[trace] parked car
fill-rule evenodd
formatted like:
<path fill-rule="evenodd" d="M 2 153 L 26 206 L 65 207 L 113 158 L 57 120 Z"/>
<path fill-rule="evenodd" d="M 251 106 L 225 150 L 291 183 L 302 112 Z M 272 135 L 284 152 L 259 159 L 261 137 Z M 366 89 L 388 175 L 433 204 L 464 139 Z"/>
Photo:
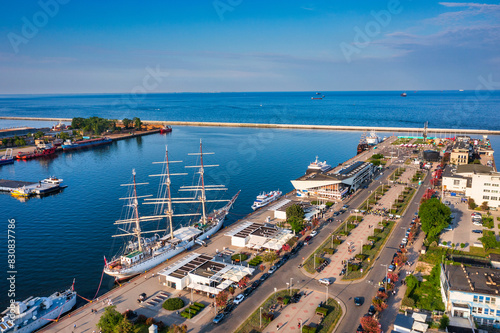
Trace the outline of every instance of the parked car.
<path fill-rule="evenodd" d="M 393 272 L 394 271 L 396 267 L 393 265 L 389 265 L 388 270 L 389 272 Z"/>
<path fill-rule="evenodd" d="M 273 274 L 277 269 L 277 267 L 275 266 L 271 266 L 268 272 L 269 274 Z"/>
<path fill-rule="evenodd" d="M 213 323 L 216 324 L 217 324 L 222 321 L 223 317 L 224 319 L 225 313 L 223 312 L 215 316 L 214 320 L 213 318 Z"/>
<path fill-rule="evenodd" d="M 322 278 L 318 280 L 319 283 L 325 285 L 330 285 L 331 283 L 330 279 L 326 278 Z"/>
<path fill-rule="evenodd" d="M 255 289 L 260 285 L 261 281 L 259 280 L 257 280 L 253 282 L 251 286 L 252 289 Z"/>
<path fill-rule="evenodd" d="M 253 290 L 250 286 L 249 288 L 247 288 L 243 291 L 242 295 L 243 293 L 243 296 L 247 297 L 248 296 L 253 292 Z"/>
<path fill-rule="evenodd" d="M 233 303 L 237 305 L 241 303 L 244 300 L 245 296 L 246 295 L 240 294 L 236 296 L 233 302 Z"/>
<path fill-rule="evenodd" d="M 266 280 L 269 276 L 271 274 L 267 273 L 264 273 L 260 278 L 259 280 L 262 282 Z"/>
<path fill-rule="evenodd" d="M 363 328 L 361 324 L 360 323 L 357 329 L 356 333 L 363 333 L 364 332 Z"/>
<path fill-rule="evenodd" d="M 224 309 L 224 313 L 227 314 L 228 314 L 234 310 L 235 306 L 233 303 L 231 304 L 226 305 L 226 307 Z"/>
<path fill-rule="evenodd" d="M 369 307 L 368 314 L 371 316 L 373 316 L 376 312 L 374 305 L 372 305 Z"/>
<path fill-rule="evenodd" d="M 317 231 L 315 230 L 313 230 L 310 234 L 311 237 L 313 237 L 317 235 Z"/>
<path fill-rule="evenodd" d="M 363 303 L 363 298 L 361 297 L 355 297 L 354 300 L 354 304 L 357 306 L 361 306 Z"/>
<path fill-rule="evenodd" d="M 473 233 L 482 234 L 482 230 L 474 229 L 476 230 L 472 230 Z"/>
<path fill-rule="evenodd" d="M 297 246 L 293 248 L 290 253 L 292 255 L 294 255 L 298 252 L 299 248 Z"/>
<path fill-rule="evenodd" d="M 307 246 L 307 242 L 309 242 L 312 238 L 312 236 L 308 235 L 310 236 L 307 236 L 304 240 L 304 242 Z"/>

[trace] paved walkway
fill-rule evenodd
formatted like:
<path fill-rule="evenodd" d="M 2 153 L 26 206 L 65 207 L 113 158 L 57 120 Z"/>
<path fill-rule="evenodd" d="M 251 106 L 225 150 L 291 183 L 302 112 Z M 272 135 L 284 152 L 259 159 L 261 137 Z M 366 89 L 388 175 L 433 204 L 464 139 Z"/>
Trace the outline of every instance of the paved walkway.
<path fill-rule="evenodd" d="M 277 316 L 266 328 L 263 332 L 302 332 L 298 327 L 299 322 L 308 325 L 312 323 L 314 324 L 318 323 L 319 316 L 314 313 L 320 303 L 325 301 L 325 293 L 309 290 L 304 291 L 307 296 L 303 296 L 299 302 L 290 304 L 280 311 Z"/>

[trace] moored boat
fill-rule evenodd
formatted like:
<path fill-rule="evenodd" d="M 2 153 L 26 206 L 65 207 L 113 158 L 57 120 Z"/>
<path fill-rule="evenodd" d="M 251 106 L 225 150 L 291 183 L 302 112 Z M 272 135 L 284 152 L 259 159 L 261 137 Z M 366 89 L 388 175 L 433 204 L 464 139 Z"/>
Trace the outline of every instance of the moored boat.
<path fill-rule="evenodd" d="M 201 186 L 182 186 L 178 191 L 195 191 L 194 197 L 184 198 L 172 198 L 170 176 L 183 175 L 187 173 L 170 173 L 169 164 L 182 161 L 170 161 L 167 149 L 164 162 L 154 162 L 164 164 L 162 173 L 157 175 L 150 175 L 161 177 L 159 191 L 161 196 L 157 198 L 147 198 L 151 195 L 137 196 L 137 186 L 144 185 L 148 183 L 136 183 L 134 169 L 132 183 L 123 185 L 130 188 L 129 194 L 123 199 L 127 201 L 128 213 L 126 218 L 115 222 L 119 227 L 120 233 L 112 237 L 128 237 L 129 241 L 125 246 L 124 251 L 116 255 L 109 264 L 105 259 L 105 267 L 104 272 L 118 280 L 127 279 L 151 269 L 165 261 L 190 248 L 196 243 L 208 238 L 221 229 L 225 218 L 238 196 L 240 191 L 230 200 L 207 200 L 205 192 L 227 190 L 223 185 L 205 185 L 204 176 L 204 168 L 216 165 L 205 165 L 203 161 L 203 153 L 200 141 L 200 153 L 190 154 L 200 156 L 200 165 L 185 167 L 194 167 L 199 169 L 200 181 Z M 173 204 L 185 204 L 188 203 L 201 203 L 201 213 L 196 212 L 184 214 L 174 214 Z M 201 216 L 199 221 L 192 226 L 182 227 L 174 230 L 173 217 L 178 216 Z M 155 205 L 155 214 L 150 216 L 139 216 L 138 198 L 145 198 L 145 204 Z M 205 204 L 212 202 L 227 202 L 226 206 L 207 214 Z M 156 224 L 155 230 L 148 231 L 140 226 L 152 221 L 166 221 L 160 230 Z M 154 235 L 151 237 L 143 237 L 149 233 Z M 195 193 L 200 193 L 199 197 Z"/>
<path fill-rule="evenodd" d="M 14 158 L 12 155 L 12 149 L 10 148 L 8 148 L 3 156 L 0 156 L 0 165 L 2 165 L 14 163 Z"/>
<path fill-rule="evenodd" d="M 73 287 L 62 292 L 56 292 L 47 297 L 30 297 L 22 302 L 18 301 L 13 303 L 2 313 L 2 317 L 0 321 L 0 333 L 9 333 L 13 332 L 20 333 L 29 333 L 37 330 L 48 324 L 52 321 L 57 321 L 63 315 L 74 307 L 76 303 L 76 298 L 77 294 Z"/>
<path fill-rule="evenodd" d="M 60 185 L 63 181 L 63 179 L 52 176 L 42 180 L 41 183 L 57 185 Z"/>
<path fill-rule="evenodd" d="M 160 129 L 160 134 L 164 134 L 172 132 L 172 130 L 171 126 L 167 125 L 166 125 Z"/>
<path fill-rule="evenodd" d="M 52 146 L 53 145 L 47 145 L 39 146 L 32 151 L 33 152 L 24 153 L 20 152 L 16 155 L 16 159 L 21 160 L 26 160 L 31 159 L 48 156 L 53 155 L 56 151 L 56 147 Z"/>
<path fill-rule="evenodd" d="M 73 142 L 69 140 L 68 140 L 62 145 L 63 151 L 78 149 L 86 148 L 96 146 L 107 144 L 110 144 L 113 140 L 107 137 L 102 137 L 104 138 L 86 139 Z"/>
<path fill-rule="evenodd" d="M 321 162 L 318 160 L 318 156 L 316 156 L 316 160 L 315 161 L 310 163 L 308 167 L 307 172 L 325 172 L 331 169 L 332 167 L 325 162 L 327 161 Z"/>
<path fill-rule="evenodd" d="M 278 190 L 279 191 L 273 191 L 266 193 L 264 192 L 258 195 L 251 208 L 255 210 L 261 207 L 265 206 L 281 197 L 282 193 L 282 192 Z"/>

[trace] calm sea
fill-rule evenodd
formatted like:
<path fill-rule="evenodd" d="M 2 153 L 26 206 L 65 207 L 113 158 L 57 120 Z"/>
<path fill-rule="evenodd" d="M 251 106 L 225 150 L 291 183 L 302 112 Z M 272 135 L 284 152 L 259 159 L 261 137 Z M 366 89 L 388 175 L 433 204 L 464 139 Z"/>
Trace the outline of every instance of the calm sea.
<path fill-rule="evenodd" d="M 292 188 L 290 180 L 302 175 L 316 155 L 334 165 L 354 156 L 361 132 L 345 132 L 240 128 L 177 127 L 168 135 L 153 135 L 115 142 L 111 145 L 83 151 L 62 153 L 51 159 L 19 162 L 0 168 L 0 179 L 37 181 L 52 175 L 63 178 L 68 187 L 61 194 L 21 202 L 5 194 L 0 195 L 0 226 L 6 231 L 8 219 L 16 219 L 16 297 L 19 301 L 31 295 L 46 295 L 54 291 L 69 287 L 75 277 L 77 291 L 84 297 L 92 298 L 97 290 L 103 267 L 103 256 L 112 257 L 122 244 L 111 237 L 116 231 L 114 221 L 120 218 L 123 203 L 118 199 L 126 194 L 121 184 L 130 182 L 132 169 L 136 168 L 138 181 L 150 183 L 139 188 L 140 194 L 156 194 L 158 179 L 147 175 L 161 172 L 152 162 L 163 160 L 166 144 L 173 160 L 184 160 L 184 164 L 174 165 L 172 172 L 185 172 L 183 165 L 194 165 L 197 161 L 187 154 L 199 150 L 199 140 L 203 140 L 204 150 L 216 155 L 207 155 L 206 164 L 220 164 L 220 167 L 207 170 L 208 183 L 227 185 L 228 191 L 222 197 L 229 198 L 241 188 L 241 193 L 226 223 L 231 224 L 251 211 L 250 207 L 258 192 L 278 189 L 289 192 Z M 394 126 L 421 126 L 425 120 L 433 127 L 479 128 L 498 129 L 499 93 L 494 94 L 478 102 L 477 108 L 461 118 L 450 113 L 458 104 L 464 106 L 460 114 L 473 105 L 465 102 L 474 92 L 411 92 L 405 99 L 394 93 L 327 93 L 324 100 L 310 100 L 315 93 L 163 94 L 149 96 L 141 100 L 140 107 L 120 108 L 127 103 L 117 104 L 124 96 L 38 96 L 13 98 L 7 97 L 0 98 L 0 116 L 66 117 L 94 115 L 119 119 L 136 116 L 146 119 L 319 124 Z M 174 178 L 174 187 L 193 184 L 193 174 Z M 42 123 L 0 121 L 0 127 L 9 127 L 24 124 L 38 126 Z M 113 287 L 113 280 L 105 276 L 100 294 Z M 144 204 L 140 208 L 143 215 L 151 214 L 154 207 Z M 7 294 L 6 274 L 0 281 L 1 293 Z M 7 251 L 5 235 L 0 241 L 4 259 Z M 500 148 L 500 138 L 492 137 L 493 148 Z M 0 297 L 0 307 L 7 307 L 8 297 Z M 6 259 L 2 265 L 7 272 Z"/>

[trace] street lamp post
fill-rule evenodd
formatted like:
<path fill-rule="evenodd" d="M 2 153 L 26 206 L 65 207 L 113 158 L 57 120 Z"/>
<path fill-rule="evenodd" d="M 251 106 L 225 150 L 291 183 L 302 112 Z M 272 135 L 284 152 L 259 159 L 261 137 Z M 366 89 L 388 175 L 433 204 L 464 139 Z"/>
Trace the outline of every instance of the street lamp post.
<path fill-rule="evenodd" d="M 286 284 L 287 286 L 287 290 L 290 290 L 290 283 L 287 282 Z"/>
<path fill-rule="evenodd" d="M 262 311 L 263 307 L 260 307 L 259 311 L 260 309 L 260 327 L 262 327 Z"/>
<path fill-rule="evenodd" d="M 325 306 L 327 304 L 328 296 L 328 285 L 326 285 L 326 289 L 325 302 Z"/>
<path fill-rule="evenodd" d="M 316 253 L 314 253 L 313 258 L 314 271 L 315 269 L 316 271 Z"/>

